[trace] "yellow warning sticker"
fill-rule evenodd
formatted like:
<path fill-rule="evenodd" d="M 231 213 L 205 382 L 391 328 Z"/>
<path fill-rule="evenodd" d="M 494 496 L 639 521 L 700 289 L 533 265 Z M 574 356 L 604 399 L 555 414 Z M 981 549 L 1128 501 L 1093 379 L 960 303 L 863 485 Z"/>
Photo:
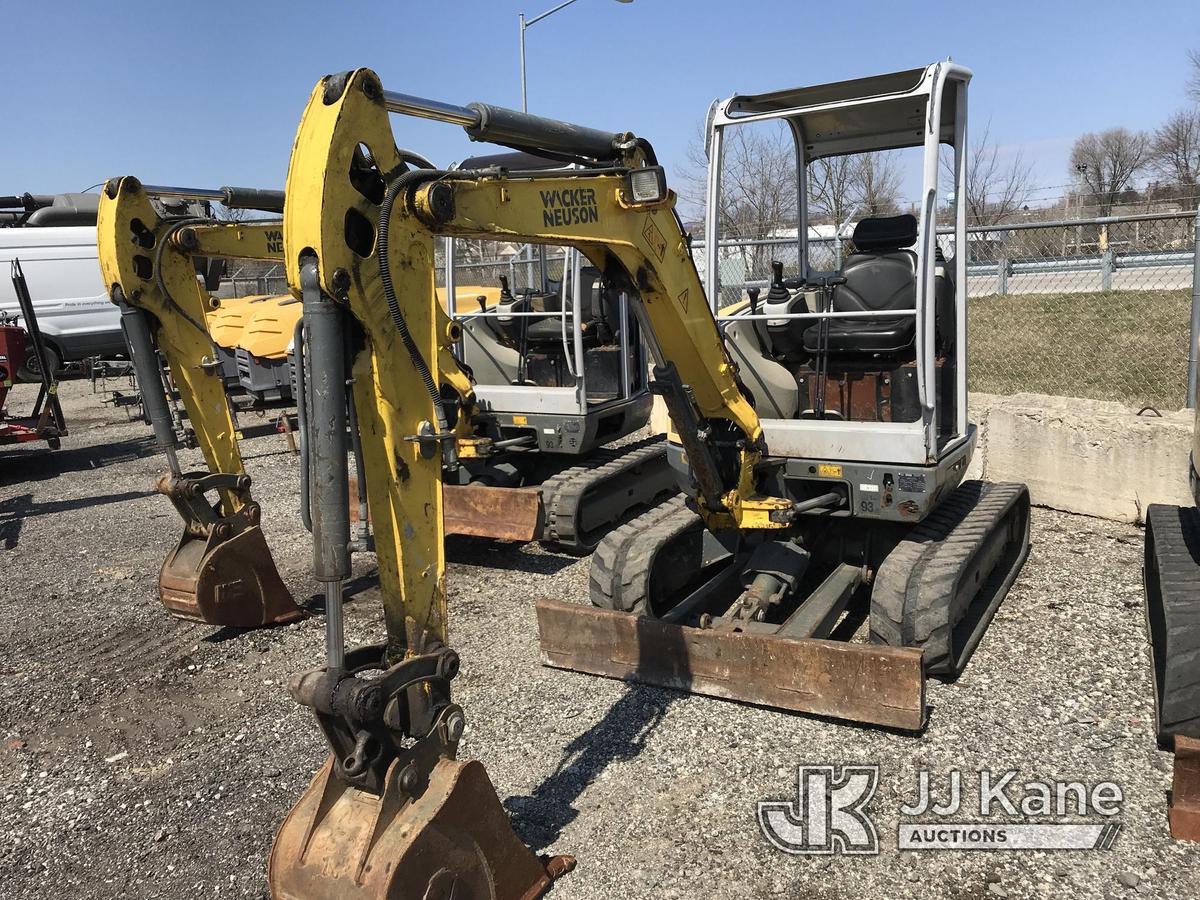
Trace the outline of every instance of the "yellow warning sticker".
<path fill-rule="evenodd" d="M 528 424 L 528 420 L 527 416 L 523 415 L 513 415 L 513 424 L 523 426 Z"/>
<path fill-rule="evenodd" d="M 843 474 L 843 466 L 836 464 L 818 464 L 818 477 L 835 478 L 841 478 Z"/>
<path fill-rule="evenodd" d="M 653 217 L 648 214 L 642 233 L 643 237 L 655 258 L 661 263 L 664 259 L 667 247 L 666 239 L 655 223 Z"/>

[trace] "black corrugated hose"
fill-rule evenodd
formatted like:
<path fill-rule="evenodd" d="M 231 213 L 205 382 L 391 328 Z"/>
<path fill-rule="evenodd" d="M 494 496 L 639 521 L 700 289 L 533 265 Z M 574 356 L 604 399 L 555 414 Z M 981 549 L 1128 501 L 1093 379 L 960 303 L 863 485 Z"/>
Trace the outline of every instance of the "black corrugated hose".
<path fill-rule="evenodd" d="M 445 176 L 449 174 L 439 170 L 418 169 L 405 172 L 390 182 L 381 205 L 378 230 L 376 251 L 379 262 L 381 280 L 389 312 L 411 361 L 420 376 L 433 405 L 439 434 L 446 434 L 449 430 L 440 392 L 429 367 L 412 337 L 396 297 L 388 257 L 388 235 L 391 217 L 396 199 L 402 191 L 414 189 L 422 182 Z"/>

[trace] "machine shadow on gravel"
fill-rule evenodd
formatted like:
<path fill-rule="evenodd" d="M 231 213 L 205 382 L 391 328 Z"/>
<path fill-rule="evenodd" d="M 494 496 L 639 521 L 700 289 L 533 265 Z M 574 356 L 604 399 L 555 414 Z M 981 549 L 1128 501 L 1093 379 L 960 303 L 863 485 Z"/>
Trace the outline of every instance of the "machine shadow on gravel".
<path fill-rule="evenodd" d="M 556 573 L 578 561 L 578 556 L 554 552 L 545 548 L 536 553 L 527 552 L 524 545 L 499 541 L 489 538 L 482 538 L 460 535 L 446 535 L 445 546 L 448 563 L 481 566 L 495 569 L 547 575 Z"/>
<path fill-rule="evenodd" d="M 34 502 L 32 493 L 22 494 L 0 501 L 0 546 L 8 550 L 14 549 L 18 544 L 23 522 L 29 518 L 88 508 L 113 503 L 119 503 L 156 495 L 154 491 L 127 491 L 120 493 L 45 502 Z"/>
<path fill-rule="evenodd" d="M 56 450 L 39 450 L 0 454 L 0 487 L 33 481 L 54 478 L 71 472 L 91 470 L 152 455 L 156 452 L 152 435 L 103 444 Z"/>
<path fill-rule="evenodd" d="M 608 709 L 603 718 L 568 744 L 554 772 L 537 786 L 530 795 L 509 797 L 503 804 L 513 818 L 514 830 L 535 853 L 553 845 L 565 827 L 578 817 L 579 811 L 574 804 L 588 787 L 612 763 L 632 760 L 641 754 L 648 739 L 664 718 L 668 707 L 680 697 L 677 692 L 629 684 L 625 694 Z"/>
<path fill-rule="evenodd" d="M 648 740 L 665 717 L 669 707 L 688 693 L 692 681 L 689 661 L 681 635 L 675 647 L 664 647 L 662 641 L 645 640 L 645 630 L 638 627 L 637 664 L 626 676 L 627 690 L 607 711 L 602 719 L 567 745 L 554 772 L 525 797 L 511 797 L 503 803 L 514 819 L 514 828 L 535 852 L 552 845 L 563 831 L 580 813 L 573 804 L 611 763 L 633 760 L 641 754 Z M 647 674 L 661 671 L 663 657 L 671 662 L 676 690 L 638 684 Z"/>

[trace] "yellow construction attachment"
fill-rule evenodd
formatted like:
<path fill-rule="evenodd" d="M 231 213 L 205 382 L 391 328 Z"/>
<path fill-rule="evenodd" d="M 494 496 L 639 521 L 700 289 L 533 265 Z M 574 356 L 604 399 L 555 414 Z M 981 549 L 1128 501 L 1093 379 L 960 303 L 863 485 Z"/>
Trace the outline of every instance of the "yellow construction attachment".
<path fill-rule="evenodd" d="M 196 258 L 205 256 L 207 235 L 247 257 L 262 254 L 269 258 L 267 226 L 240 224 L 211 225 L 195 219 L 164 218 L 136 178 L 110 179 L 105 186 L 98 210 L 98 246 L 103 279 L 111 299 L 120 307 L 137 368 L 140 390 L 172 471 L 158 481 L 159 490 L 169 497 L 185 522 L 182 538 L 163 564 L 159 584 L 160 599 L 172 615 L 213 625 L 249 628 L 292 621 L 303 616 L 277 572 L 259 522 L 259 507 L 252 501 L 221 374 L 220 354 L 208 330 L 208 318 L 217 309 L 197 277 Z M 175 433 L 167 408 L 156 351 L 164 356 L 207 464 L 208 472 L 181 472 L 175 453 Z"/>
<path fill-rule="evenodd" d="M 331 747 L 331 756 L 279 829 L 269 863 L 271 891 L 279 898 L 536 898 L 573 864 L 569 859 L 538 860 L 514 834 L 482 765 L 454 759 L 465 722 L 464 712 L 450 701 L 449 683 L 457 672 L 457 656 L 447 648 L 442 473 L 471 442 L 472 386 L 450 352 L 459 335 L 434 291 L 434 236 L 413 215 L 396 216 L 389 235 L 376 235 L 384 171 L 394 176 L 407 169 L 394 143 L 374 74 L 364 71 L 323 79 L 312 95 L 295 141 L 286 189 L 284 236 L 289 283 L 303 300 L 306 340 L 302 357 L 311 397 L 306 440 L 311 460 L 315 575 L 326 587 L 327 665 L 292 679 L 291 694 L 314 713 Z M 351 387 L 357 416 L 387 631 L 387 644 L 346 652 L 341 632 L 341 589 L 348 574 L 345 455 L 347 382 Z M 448 383 L 458 399 L 456 425 L 449 424 L 440 389 Z M 384 291 L 383 269 L 388 267 L 403 284 L 399 291 Z"/>

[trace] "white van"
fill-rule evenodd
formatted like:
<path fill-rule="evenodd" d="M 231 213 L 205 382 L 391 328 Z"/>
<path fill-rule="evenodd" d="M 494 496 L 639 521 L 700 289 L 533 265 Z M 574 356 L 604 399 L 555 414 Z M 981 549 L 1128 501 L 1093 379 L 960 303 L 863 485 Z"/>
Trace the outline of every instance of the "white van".
<path fill-rule="evenodd" d="M 10 260 L 19 258 L 52 366 L 93 356 L 112 357 L 127 354 L 118 311 L 106 295 L 99 268 L 94 209 L 95 195 L 58 195 L 56 205 L 40 209 L 9 227 L 0 227 L 0 311 L 19 315 L 19 308 L 10 276 Z M 20 373 L 23 378 L 38 375 L 33 369 Z M 70 198 L 63 204 L 59 198 Z"/>

